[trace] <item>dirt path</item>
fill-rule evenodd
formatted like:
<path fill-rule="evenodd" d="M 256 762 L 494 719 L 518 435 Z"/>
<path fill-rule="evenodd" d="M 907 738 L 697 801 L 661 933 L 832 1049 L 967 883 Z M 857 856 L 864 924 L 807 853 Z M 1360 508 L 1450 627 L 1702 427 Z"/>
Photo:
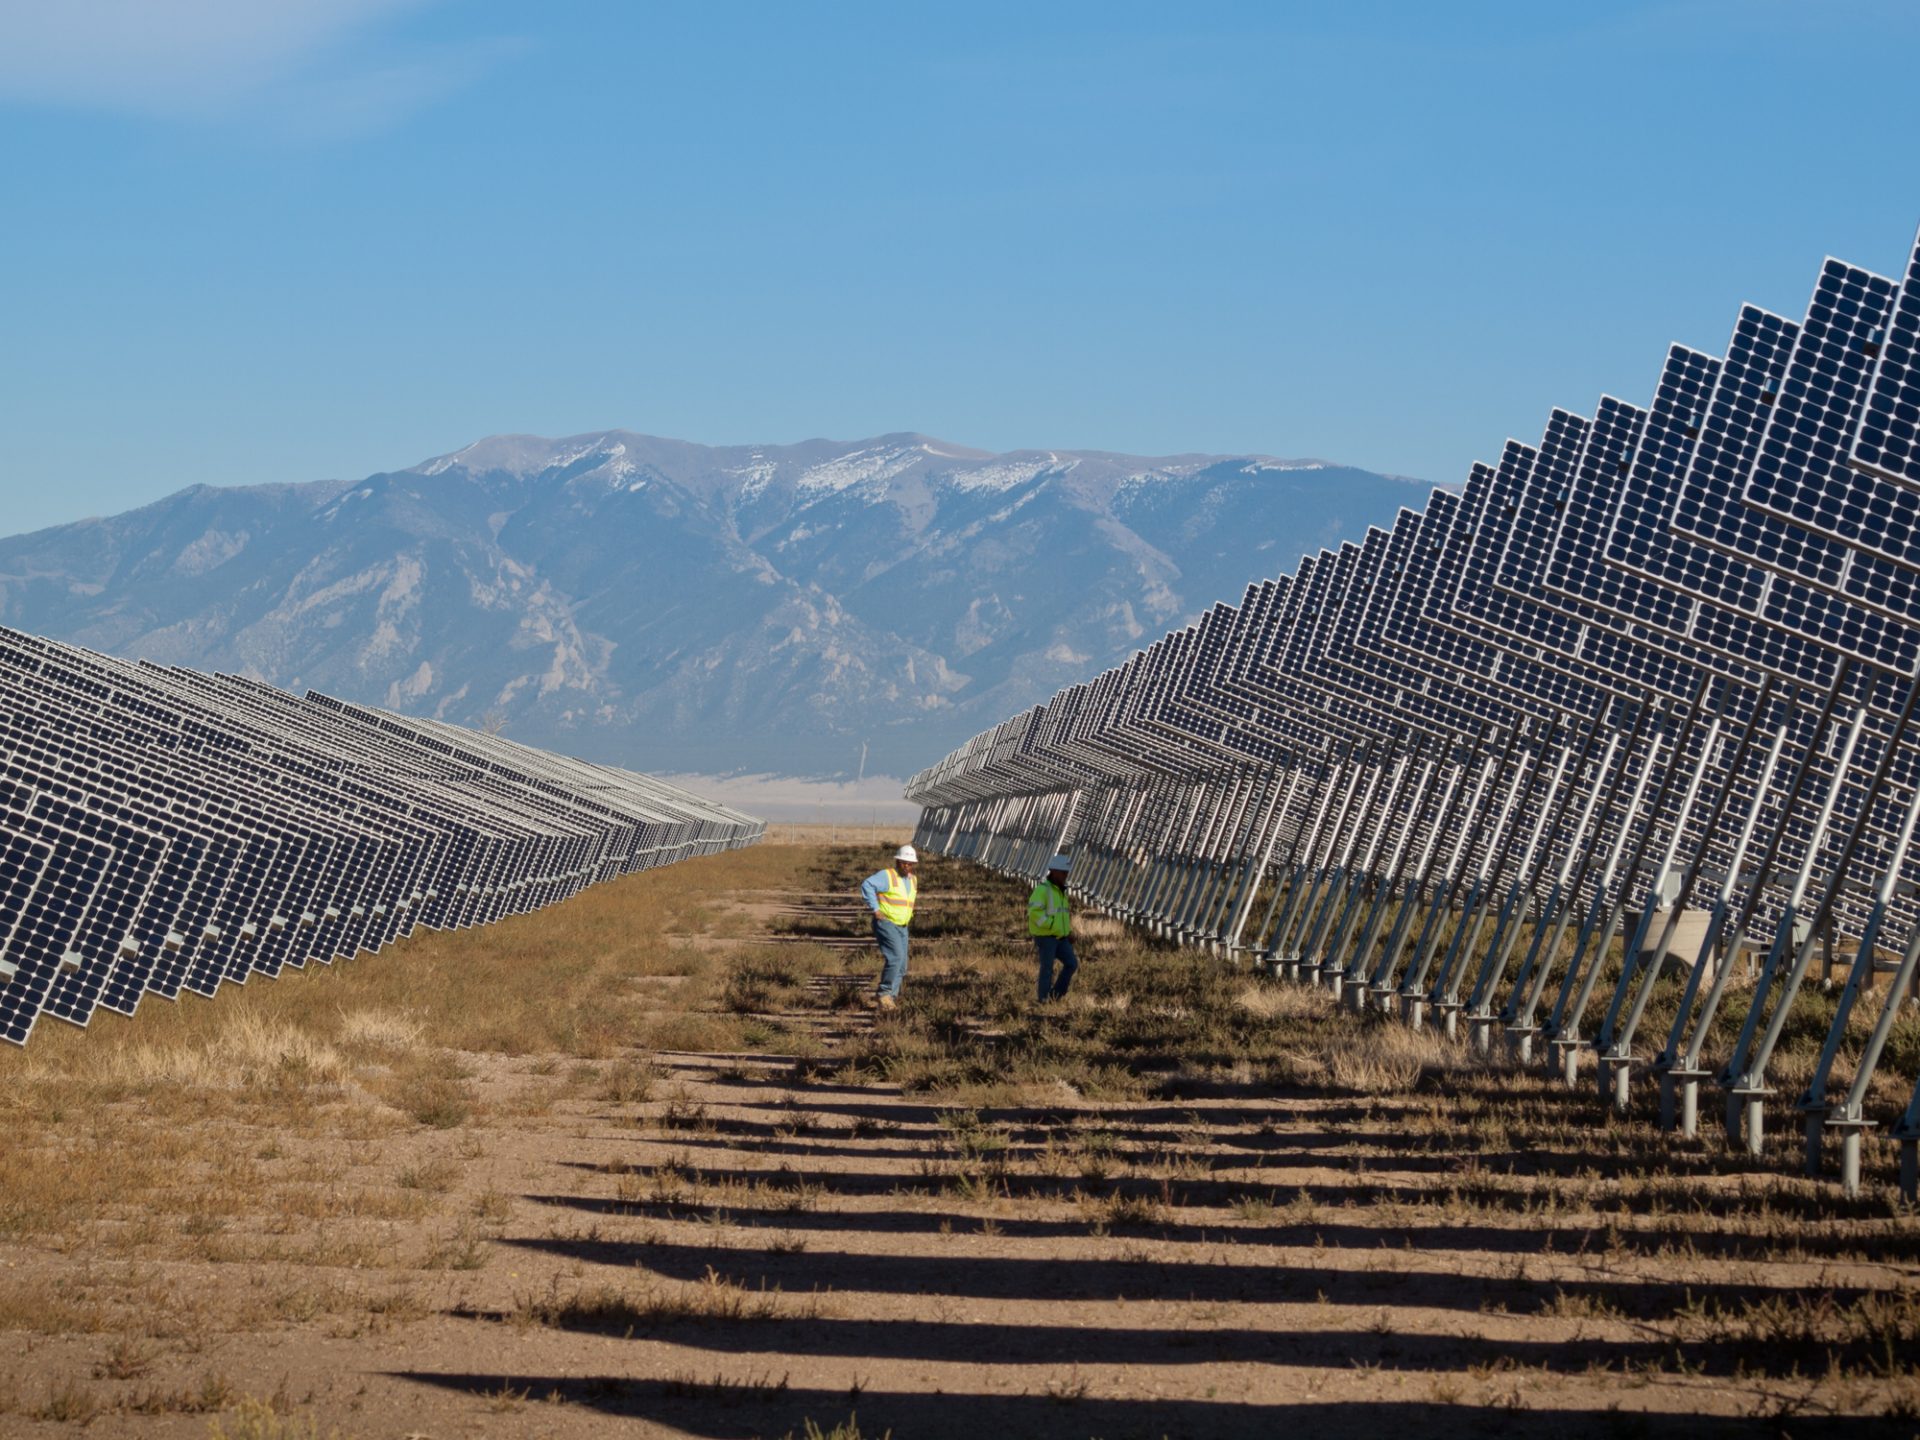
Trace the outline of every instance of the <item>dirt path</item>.
<path fill-rule="evenodd" d="M 873 967 L 833 952 L 745 1020 L 811 1039 L 803 1054 L 675 1052 L 599 1063 L 585 1076 L 551 1055 L 463 1054 L 477 1115 L 456 1127 L 289 1137 L 263 1166 L 308 1166 L 338 1193 L 431 1196 L 417 1212 L 368 1202 L 333 1225 L 179 1223 L 180 1241 L 112 1262 L 26 1240 L 0 1244 L 12 1364 L 0 1395 L 0 1434 L 205 1435 L 774 1437 L 807 1432 L 924 1437 L 1343 1435 L 1566 1435 L 1912 1433 L 1916 1261 L 1910 1225 L 1823 1218 L 1799 1192 L 1702 1162 L 1643 1194 L 1620 1147 L 1541 1119 L 1524 1133 L 1454 1094 L 1235 1083 L 1231 1054 L 1185 1096 L 1094 1101 L 1073 1080 L 1023 1081 L 976 1104 L 967 1091 L 913 1095 L 875 1071 L 914 1055 L 910 1025 L 857 1005 Z M 741 942 L 825 928 L 842 899 L 801 873 L 789 890 L 742 895 L 726 928 Z M 931 996 L 987 943 L 933 927 L 906 996 Z M 1025 1019 L 939 1020 L 953 1046 L 1015 1046 Z M 23 1308 L 85 1301 L 71 1327 L 22 1324 Z M 1063 1024 L 1139 997 L 1083 995 Z M 988 912 L 1007 898 L 986 884 L 969 901 Z M 682 979 L 653 977 L 664 1003 Z M 1018 946 L 992 942 L 1017 973 Z"/>

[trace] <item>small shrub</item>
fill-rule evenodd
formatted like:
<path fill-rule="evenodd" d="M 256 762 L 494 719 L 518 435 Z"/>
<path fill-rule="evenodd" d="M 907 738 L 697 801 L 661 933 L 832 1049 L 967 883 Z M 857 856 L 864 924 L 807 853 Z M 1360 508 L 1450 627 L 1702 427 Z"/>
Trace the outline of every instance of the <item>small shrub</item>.
<path fill-rule="evenodd" d="M 626 1105 L 642 1103 L 650 1099 L 660 1076 L 659 1068 L 646 1060 L 625 1058 L 609 1067 L 603 1078 L 598 1094 L 600 1099 L 617 1104 Z"/>
<path fill-rule="evenodd" d="M 402 1104 L 403 1111 L 417 1123 L 436 1129 L 450 1129 L 459 1127 L 473 1118 L 476 1108 L 475 1099 L 470 1089 L 458 1081 L 434 1078 L 407 1093 Z"/>

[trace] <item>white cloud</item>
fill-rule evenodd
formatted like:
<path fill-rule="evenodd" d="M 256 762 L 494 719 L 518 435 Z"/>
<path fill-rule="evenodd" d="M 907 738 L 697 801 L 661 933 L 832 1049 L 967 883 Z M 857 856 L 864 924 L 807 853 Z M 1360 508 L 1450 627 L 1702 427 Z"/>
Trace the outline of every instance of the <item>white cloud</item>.
<path fill-rule="evenodd" d="M 241 118 L 300 136 L 326 136 L 377 129 L 479 77 L 507 48 L 497 42 L 420 46 L 398 56 L 376 42 L 382 29 L 431 0 L 0 0 L 0 100 L 185 119 Z"/>

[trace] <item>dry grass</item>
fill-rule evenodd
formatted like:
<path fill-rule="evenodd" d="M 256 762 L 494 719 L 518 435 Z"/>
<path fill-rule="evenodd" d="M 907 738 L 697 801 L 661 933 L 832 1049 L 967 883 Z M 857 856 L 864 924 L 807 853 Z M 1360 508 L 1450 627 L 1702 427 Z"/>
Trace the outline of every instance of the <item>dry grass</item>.
<path fill-rule="evenodd" d="M 940 927 L 916 936 L 911 1001 L 895 1020 L 846 1046 L 833 1069 L 843 1077 L 878 1076 L 911 1092 L 979 1104 L 1069 1093 L 1095 1100 L 1191 1098 L 1211 1093 L 1266 1094 L 1304 1084 L 1371 1093 L 1411 1088 L 1425 1075 L 1470 1066 L 1464 1052 L 1427 1034 L 1330 1009 L 1324 998 L 1302 988 L 1249 984 L 1245 978 L 1139 934 L 1112 927 L 1097 941 L 1098 962 L 1084 965 L 1074 991 L 1063 1005 L 1040 1007 L 1033 1002 L 1030 950 L 1015 937 L 995 943 L 1012 900 L 999 896 L 944 911 Z M 931 893 L 944 877 L 936 866 L 925 881 Z"/>
<path fill-rule="evenodd" d="M 0 1119 L 10 1139 L 0 1151 L 0 1243 L 29 1244 L 46 1253 L 141 1261 L 185 1255 L 222 1265 L 478 1268 L 487 1247 L 479 1233 L 443 1221 L 423 1255 L 393 1242 L 384 1226 L 428 1222 L 458 1197 L 463 1165 L 435 1135 L 457 1136 L 491 1120 L 540 1113 L 581 1090 L 629 1107 L 647 1100 L 657 1076 L 637 1047 L 676 1038 L 688 1047 L 736 1048 L 738 1020 L 718 1012 L 719 969 L 699 933 L 713 924 L 717 899 L 789 874 L 793 856 L 765 850 L 695 861 L 596 888 L 555 909 L 458 934 L 421 934 L 382 954 L 256 981 L 208 1003 L 190 996 L 170 1005 L 149 998 L 132 1021 L 104 1014 L 85 1032 L 48 1021 L 25 1051 L 0 1049 Z M 132 1291 L 96 1275 L 87 1280 L 0 1285 L 0 1330 L 79 1335 L 123 1325 Z M 324 1288 L 281 1279 L 262 1303 L 274 1315 L 331 1313 Z M 535 1054 L 588 1066 L 597 1083 L 556 1079 L 557 1059 L 538 1061 L 510 1094 L 481 1077 Z M 483 1220 L 503 1207 L 497 1192 L 460 1203 Z M 214 1330 L 247 1328 L 251 1314 L 208 1315 Z M 670 980 L 674 1004 L 663 1007 L 657 982 Z"/>
<path fill-rule="evenodd" d="M 619 1287 L 605 1286 L 564 1291 L 557 1282 L 542 1294 L 522 1296 L 506 1317 L 515 1324 L 600 1332 L 629 1336 L 640 1330 L 689 1323 L 732 1323 L 818 1316 L 818 1302 L 808 1296 L 792 1306 L 782 1305 L 783 1297 L 749 1287 L 708 1267 L 703 1278 L 688 1285 L 644 1275 L 635 1283 Z"/>
<path fill-rule="evenodd" d="M 208 1440 L 321 1440 L 322 1434 L 318 1421 L 311 1416 L 291 1416 L 281 1413 L 271 1402 L 249 1397 L 237 1405 L 231 1414 L 216 1416 L 209 1425 Z M 329 1440 L 344 1440 L 337 1428 L 325 1432 Z"/>
<path fill-rule="evenodd" d="M 1070 1328 L 1086 1365 L 1052 1358 L 1021 1382 L 1049 1425 L 1088 1433 L 1205 1433 L 1210 1420 L 1098 1409 L 1126 1383 L 1127 1365 L 1153 1369 L 1160 1387 L 1197 1359 L 1181 1347 L 1238 1346 L 1261 1363 L 1220 1371 L 1233 1388 L 1307 1375 L 1304 1386 L 1368 1384 L 1375 1369 L 1409 1396 L 1502 1423 L 1525 1400 L 1576 1383 L 1608 1403 L 1673 1407 L 1707 1374 L 1742 1401 L 1899 1418 L 1920 1405 L 1906 1362 L 1920 1338 L 1920 1237 L 1883 1195 L 1844 1202 L 1832 1186 L 1792 1178 L 1788 1133 L 1761 1167 L 1714 1138 L 1684 1147 L 1537 1072 L 1484 1062 L 1432 1032 L 1352 1014 L 1322 992 L 1250 980 L 1107 922 L 1082 925 L 1084 969 L 1071 999 L 1037 1007 L 1017 885 L 937 860 L 927 865 L 906 1002 L 897 1014 L 864 1008 L 873 959 L 825 942 L 863 929 L 845 898 L 868 850 L 769 849 L 713 859 L 595 890 L 558 909 L 258 983 L 213 1004 L 153 1005 L 92 1035 L 51 1028 L 25 1053 L 0 1053 L 0 1328 L 19 1352 L 48 1358 L 25 1378 L 0 1374 L 0 1421 L 115 1430 L 139 1417 L 260 1440 L 327 1434 L 336 1413 L 227 1375 L 229 1357 L 270 1352 L 238 1337 L 392 1338 L 368 1349 L 387 1370 L 423 1333 L 446 1334 L 484 1378 L 427 1434 L 486 1430 L 497 1412 L 534 1432 L 591 1434 L 604 1397 L 592 1387 L 492 1372 L 495 1354 L 510 1344 L 554 1346 L 571 1331 L 680 1348 L 647 1363 L 665 1400 L 729 1405 L 742 1433 L 856 1435 L 851 1419 L 823 1432 L 788 1392 L 790 1363 L 814 1415 L 860 1412 L 923 1387 L 925 1367 L 911 1355 L 864 1398 L 860 1375 L 887 1361 L 778 1347 L 888 1317 L 908 1328 L 989 1337 L 998 1325 Z M 1332 1351 L 1323 1369 L 1302 1358 L 1290 1371 L 1248 1347 L 1270 1332 Z M 946 1263 L 910 1294 L 889 1268 Z M 825 1402 L 814 1372 L 860 1366 Z M 1587 1345 L 1574 1380 L 1552 1344 Z M 1124 1350 L 1162 1331 L 1168 1355 Z M 1127 1362 L 1101 1364 L 1105 1325 Z M 1054 1262 L 1055 1280 L 1028 1280 L 1028 1262 Z"/>
<path fill-rule="evenodd" d="M 48 1021 L 22 1056 L 0 1055 L 0 1076 L 81 1076 L 100 1083 L 216 1083 L 233 1062 L 255 1075 L 286 1062 L 334 1066 L 333 1056 L 402 1051 L 419 1046 L 510 1055 L 553 1054 L 599 1058 L 625 1050 L 653 1012 L 657 996 L 630 983 L 640 977 L 701 978 L 712 966 L 706 950 L 692 942 L 713 925 L 719 900 L 743 889 L 776 884 L 792 866 L 786 853 L 769 847 L 694 860 L 593 888 L 562 905 L 476 930 L 420 933 L 382 953 L 335 966 L 312 966 L 221 994 L 213 1005 L 188 996 L 171 1005 L 148 999 L 133 1022 L 103 1013 L 85 1034 Z"/>

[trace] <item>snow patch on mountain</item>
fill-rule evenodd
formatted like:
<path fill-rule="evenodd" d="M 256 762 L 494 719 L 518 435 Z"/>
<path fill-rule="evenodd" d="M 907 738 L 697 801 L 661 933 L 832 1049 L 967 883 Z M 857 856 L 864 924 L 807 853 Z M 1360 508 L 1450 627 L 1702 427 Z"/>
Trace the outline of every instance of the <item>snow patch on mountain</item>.
<path fill-rule="evenodd" d="M 604 450 L 590 450 L 585 454 L 575 456 L 572 462 L 562 462 L 555 468 L 567 468 L 567 464 L 588 458 L 598 458 L 601 462 L 581 472 L 575 479 L 580 483 L 597 482 L 611 489 L 641 490 L 645 488 L 645 480 L 634 481 L 630 478 L 640 473 L 641 467 L 629 458 L 626 445 L 617 442 Z"/>
<path fill-rule="evenodd" d="M 944 473 L 940 478 L 948 487 L 960 493 L 1003 492 L 1028 482 L 1058 463 L 1058 457 L 1050 454 L 1044 458 L 1027 459 L 973 466 Z"/>
<path fill-rule="evenodd" d="M 777 464 L 764 458 L 757 450 L 746 465 L 726 469 L 723 473 L 740 481 L 736 493 L 739 503 L 750 503 L 761 495 L 778 472 Z"/>
<path fill-rule="evenodd" d="M 1196 466 L 1134 471 L 1123 476 L 1117 488 L 1115 497 L 1116 501 L 1122 501 L 1147 488 L 1165 485 L 1170 480 L 1184 478 L 1192 473 Z"/>
<path fill-rule="evenodd" d="M 599 451 L 599 444 L 596 440 L 587 443 L 573 445 L 558 451 L 552 455 L 545 468 L 564 470 Z"/>
<path fill-rule="evenodd" d="M 920 447 L 906 448 L 874 447 L 854 451 L 847 455 L 811 466 L 800 475 L 797 485 L 800 494 L 808 497 L 844 492 L 859 487 L 871 490 L 900 474 L 918 462 L 924 452 Z"/>

